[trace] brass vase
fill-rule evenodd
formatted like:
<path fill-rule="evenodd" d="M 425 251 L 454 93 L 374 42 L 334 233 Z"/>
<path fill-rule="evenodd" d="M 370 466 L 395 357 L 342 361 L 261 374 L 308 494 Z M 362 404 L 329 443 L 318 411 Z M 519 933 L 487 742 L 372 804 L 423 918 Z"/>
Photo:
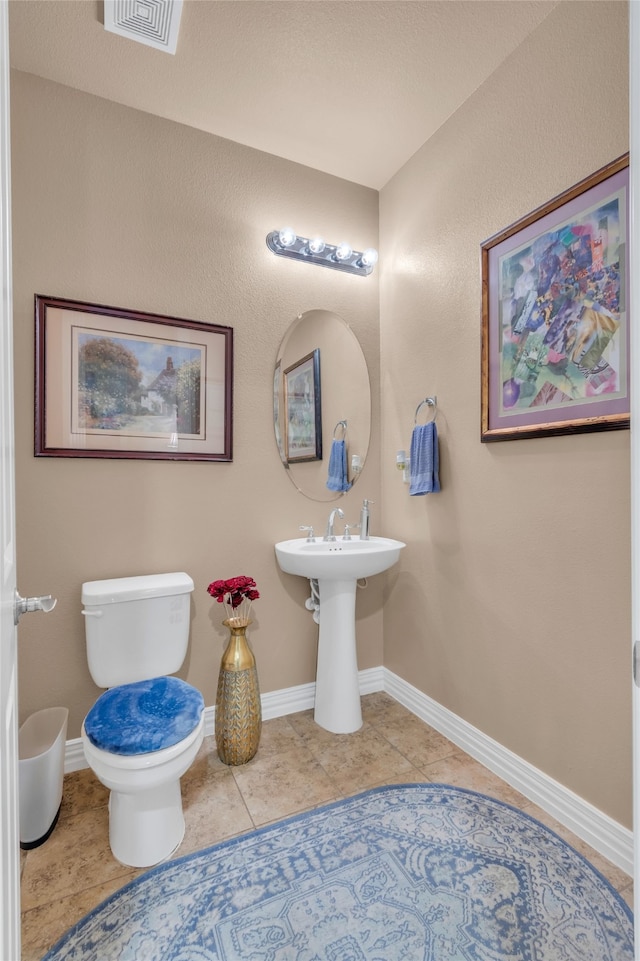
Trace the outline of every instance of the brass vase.
<path fill-rule="evenodd" d="M 260 693 L 255 658 L 247 642 L 246 630 L 251 620 L 231 617 L 222 622 L 230 629 L 230 639 L 222 657 L 217 690 L 215 716 L 215 735 L 218 754 L 223 763 L 235 766 L 245 764 L 255 756 L 259 744 L 262 722 Z"/>

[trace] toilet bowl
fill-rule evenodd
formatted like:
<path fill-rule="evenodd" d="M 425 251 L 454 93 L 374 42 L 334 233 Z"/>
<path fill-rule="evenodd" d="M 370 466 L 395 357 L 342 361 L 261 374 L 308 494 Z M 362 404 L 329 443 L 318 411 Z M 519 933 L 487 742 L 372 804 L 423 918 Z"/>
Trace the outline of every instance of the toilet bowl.
<path fill-rule="evenodd" d="M 128 866 L 149 867 L 170 857 L 181 844 L 185 829 L 179 780 L 194 761 L 204 737 L 204 700 L 199 690 L 174 675 L 183 662 L 187 650 L 192 579 L 183 573 L 120 578 L 84 583 L 82 592 L 89 670 L 97 685 L 107 689 L 95 703 L 83 721 L 81 736 L 86 760 L 98 778 L 109 790 L 109 839 L 114 858 Z"/>
<path fill-rule="evenodd" d="M 204 713 L 195 728 L 184 740 L 167 748 L 138 755 L 120 755 L 97 748 L 89 739 L 83 722 L 81 736 L 87 762 L 101 783 L 110 790 L 109 807 L 109 842 L 114 857 L 123 864 L 138 867 L 148 867 L 167 859 L 175 852 L 183 840 L 185 829 L 180 786 L 180 779 L 192 764 L 202 743 L 204 732 Z"/>

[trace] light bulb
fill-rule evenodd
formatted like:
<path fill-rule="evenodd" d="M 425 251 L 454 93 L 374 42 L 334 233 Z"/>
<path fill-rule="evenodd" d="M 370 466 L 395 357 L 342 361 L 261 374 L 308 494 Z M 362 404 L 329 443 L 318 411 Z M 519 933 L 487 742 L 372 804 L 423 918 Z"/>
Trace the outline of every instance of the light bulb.
<path fill-rule="evenodd" d="M 319 237 L 316 237 L 309 240 L 308 244 L 308 248 L 311 253 L 315 254 L 319 254 L 323 252 L 325 248 L 325 243 L 323 239 Z"/>
<path fill-rule="evenodd" d="M 279 245 L 286 248 L 293 246 L 297 238 L 295 233 L 292 228 L 288 227 L 280 229 L 278 236 Z"/>
<path fill-rule="evenodd" d="M 342 262 L 347 260 L 351 257 L 353 252 L 351 246 L 345 242 L 341 242 L 336 248 L 334 256 L 335 256 L 335 259 Z"/>
<path fill-rule="evenodd" d="M 360 263 L 364 266 L 369 266 L 373 267 L 377 263 L 378 259 L 378 251 L 373 248 L 367 248 L 362 254 L 360 259 Z"/>

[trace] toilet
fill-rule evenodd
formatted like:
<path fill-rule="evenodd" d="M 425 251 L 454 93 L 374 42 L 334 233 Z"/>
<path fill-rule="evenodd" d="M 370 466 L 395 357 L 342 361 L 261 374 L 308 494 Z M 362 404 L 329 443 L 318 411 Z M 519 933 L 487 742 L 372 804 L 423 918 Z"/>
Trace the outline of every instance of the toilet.
<path fill-rule="evenodd" d="M 179 780 L 195 759 L 204 736 L 204 700 L 199 690 L 172 675 L 181 667 L 186 656 L 190 623 L 190 596 L 195 586 L 190 576 L 181 572 L 91 581 L 82 585 L 82 599 L 89 670 L 96 685 L 109 689 L 100 696 L 83 721 L 81 736 L 86 759 L 98 779 L 109 789 L 109 839 L 114 858 L 126 865 L 145 868 L 165 860 L 180 846 L 185 828 Z"/>

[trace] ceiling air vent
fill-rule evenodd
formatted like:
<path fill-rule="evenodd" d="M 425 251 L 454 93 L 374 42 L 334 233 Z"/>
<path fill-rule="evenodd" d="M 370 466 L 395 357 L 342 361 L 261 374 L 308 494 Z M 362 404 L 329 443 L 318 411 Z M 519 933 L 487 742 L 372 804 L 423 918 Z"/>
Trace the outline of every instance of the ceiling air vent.
<path fill-rule="evenodd" d="M 136 41 L 175 55 L 182 8 L 182 0 L 104 0 L 104 26 L 106 30 Z"/>

